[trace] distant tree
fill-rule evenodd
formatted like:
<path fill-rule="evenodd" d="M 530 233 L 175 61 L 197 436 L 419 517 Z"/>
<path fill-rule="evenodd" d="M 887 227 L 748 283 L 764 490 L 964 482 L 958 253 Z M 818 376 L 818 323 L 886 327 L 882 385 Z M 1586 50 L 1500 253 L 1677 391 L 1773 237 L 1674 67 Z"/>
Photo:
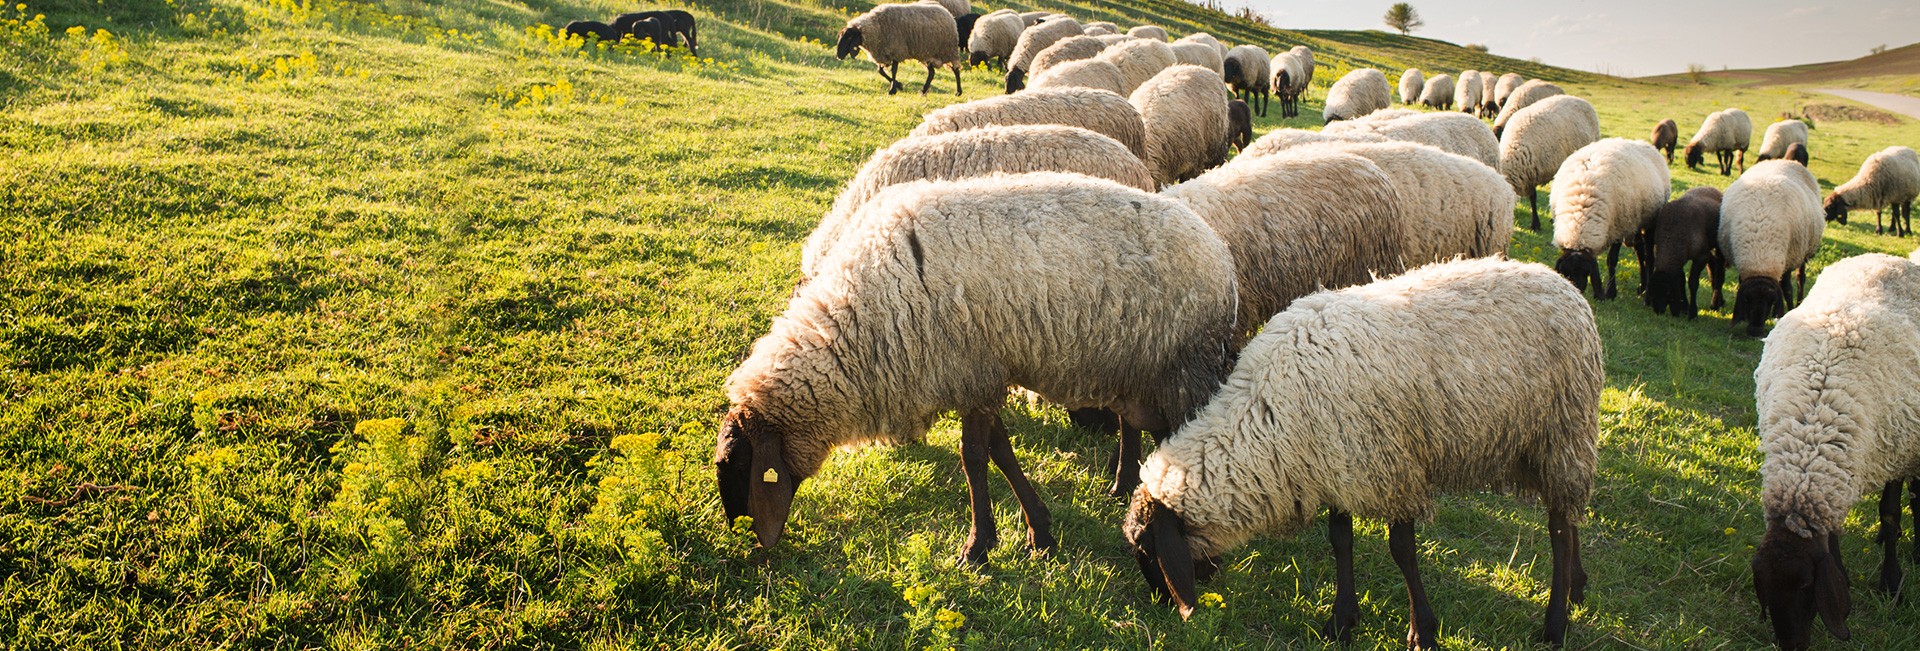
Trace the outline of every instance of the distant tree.
<path fill-rule="evenodd" d="M 1880 45 L 1870 48 L 1870 54 L 1876 55 L 1884 53 L 1889 47 L 1885 44 L 1880 44 Z"/>
<path fill-rule="evenodd" d="M 1402 2 L 1392 5 L 1383 17 L 1385 24 L 1405 35 L 1424 26 L 1424 23 L 1416 11 L 1410 4 Z"/>
<path fill-rule="evenodd" d="M 1704 64 L 1694 63 L 1688 64 L 1686 74 L 1690 81 L 1696 84 L 1704 84 L 1706 78 L 1707 68 Z"/>
<path fill-rule="evenodd" d="M 1490 52 L 1489 51 L 1488 45 L 1477 43 L 1463 45 L 1464 49 L 1475 52 L 1484 53 Z"/>

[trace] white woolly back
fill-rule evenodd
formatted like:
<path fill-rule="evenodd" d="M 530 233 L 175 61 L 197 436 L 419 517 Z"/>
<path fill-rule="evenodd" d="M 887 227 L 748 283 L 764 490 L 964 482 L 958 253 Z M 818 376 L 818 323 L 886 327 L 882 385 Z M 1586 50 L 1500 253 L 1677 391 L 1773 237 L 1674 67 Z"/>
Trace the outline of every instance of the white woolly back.
<path fill-rule="evenodd" d="M 1737 269 L 1740 278 L 1766 277 L 1776 279 L 1810 259 L 1818 249 L 1824 229 L 1824 218 L 1816 180 L 1806 168 L 1792 161 L 1772 160 L 1751 166 L 1725 190 L 1721 211 L 1719 243 L 1728 263 Z"/>
<path fill-rule="evenodd" d="M 1893 146 L 1869 156 L 1853 179 L 1835 189 L 1835 194 L 1848 201 L 1850 209 L 1879 209 L 1887 205 L 1911 203 L 1920 193 L 1920 155 L 1910 148 L 1902 146 Z"/>
<path fill-rule="evenodd" d="M 1798 120 L 1781 120 L 1769 126 L 1757 155 L 1770 158 L 1783 158 L 1788 148 L 1793 144 L 1807 145 L 1809 132 L 1805 123 Z"/>
<path fill-rule="evenodd" d="M 1238 158 L 1248 158 L 1275 154 L 1299 147 L 1323 143 L 1350 142 L 1370 142 L 1375 143 L 1388 142 L 1387 138 L 1365 131 L 1334 132 L 1330 129 L 1319 131 L 1290 128 L 1281 128 L 1270 131 L 1253 142 L 1247 149 L 1243 150 Z"/>
<path fill-rule="evenodd" d="M 1218 49 L 1211 44 L 1197 41 L 1182 41 L 1173 43 L 1169 46 L 1178 64 L 1195 65 L 1209 69 L 1218 74 L 1223 74 L 1223 59 Z"/>
<path fill-rule="evenodd" d="M 1127 40 L 1112 44 L 1099 54 L 1098 58 L 1111 63 L 1120 70 L 1127 84 L 1122 95 L 1128 95 L 1159 73 L 1177 63 L 1173 52 L 1164 41 L 1128 37 Z"/>
<path fill-rule="evenodd" d="M 1211 71 L 1197 66 L 1175 65 L 1164 69 L 1139 87 L 1129 98 L 1130 104 L 1137 110 L 1146 131 L 1146 159 L 1156 181 L 1163 186 L 1189 178 L 1225 160 L 1228 148 L 1227 103 L 1231 98 L 1223 81 Z"/>
<path fill-rule="evenodd" d="M 1033 58 L 1060 39 L 1083 34 L 1083 29 L 1077 21 L 1069 18 L 1050 18 L 1043 22 L 1031 25 L 1022 32 L 1007 63 L 1009 69 L 1028 70 Z"/>
<path fill-rule="evenodd" d="M 882 4 L 848 21 L 848 26 L 859 28 L 863 38 L 861 47 L 875 63 L 884 66 L 907 60 L 917 60 L 936 66 L 959 61 L 961 57 L 955 43 L 958 30 L 953 14 L 936 2 L 929 1 L 906 4 Z"/>
<path fill-rule="evenodd" d="M 1051 67 L 1034 77 L 1028 88 L 1033 89 L 1058 88 L 1080 88 L 1104 90 L 1119 95 L 1125 90 L 1126 80 L 1119 68 L 1104 60 L 1095 59 L 1068 62 Z"/>
<path fill-rule="evenodd" d="M 1483 104 L 1491 104 L 1496 102 L 1495 98 L 1497 87 L 1498 77 L 1488 72 L 1482 72 L 1480 76 L 1482 84 L 1482 100 Z"/>
<path fill-rule="evenodd" d="M 1335 82 L 1329 90 L 1323 109 L 1323 117 L 1328 120 L 1357 118 L 1387 107 L 1391 102 L 1391 92 L 1384 74 L 1375 69 L 1365 68 L 1351 71 Z"/>
<path fill-rule="evenodd" d="M 1483 121 L 1470 115 L 1450 112 L 1426 112 L 1404 109 L 1387 109 L 1370 114 L 1361 119 L 1333 123 L 1326 126 L 1324 130 L 1331 133 L 1346 134 L 1361 132 L 1371 133 L 1393 140 L 1420 143 L 1474 159 L 1491 168 L 1499 168 L 1500 143 Z"/>
<path fill-rule="evenodd" d="M 1302 66 L 1301 74 L 1296 75 L 1295 88 L 1303 91 L 1311 81 L 1315 72 L 1316 62 L 1311 49 L 1304 46 L 1295 46 L 1289 51 Z"/>
<path fill-rule="evenodd" d="M 1097 56 L 1107 48 L 1106 44 L 1091 36 L 1081 35 L 1066 37 L 1054 43 L 1034 57 L 1028 68 L 1031 77 L 1036 77 L 1054 66 L 1072 61 L 1089 59 Z"/>
<path fill-rule="evenodd" d="M 1505 254 L 1511 241 L 1514 195 L 1499 173 L 1478 161 L 1429 146 L 1410 142 L 1363 143 L 1351 142 L 1329 142 L 1315 147 L 1362 156 L 1376 164 L 1390 179 L 1399 202 L 1399 213 L 1404 222 L 1403 258 L 1409 267 L 1461 257 L 1474 258 Z"/>
<path fill-rule="evenodd" d="M 909 135 L 922 136 L 988 126 L 1002 126 L 1028 124 L 1057 124 L 1085 128 L 1113 138 L 1123 143 L 1138 156 L 1146 161 L 1145 130 L 1139 114 L 1125 96 L 1093 88 L 1068 88 L 1056 87 L 997 96 L 951 105 L 929 112 Z"/>
<path fill-rule="evenodd" d="M 1228 50 L 1227 46 L 1216 38 L 1209 34 L 1204 32 L 1195 32 L 1178 40 L 1182 42 L 1198 42 L 1207 44 L 1215 48 L 1221 57 L 1224 58 Z"/>
<path fill-rule="evenodd" d="M 1410 68 L 1403 72 L 1399 82 L 1399 91 L 1402 104 L 1412 104 L 1420 99 L 1425 87 L 1425 79 L 1423 73 L 1415 68 Z"/>
<path fill-rule="evenodd" d="M 1006 57 L 1010 56 L 1025 26 L 1018 14 L 1004 9 L 980 18 L 976 21 L 973 31 L 969 34 L 968 52 L 986 57 Z"/>
<path fill-rule="evenodd" d="M 1546 81 L 1536 79 L 1527 81 L 1515 88 L 1505 101 L 1493 124 L 1494 130 L 1503 134 L 1507 125 L 1517 116 L 1520 111 L 1548 98 L 1566 94 L 1561 87 Z"/>
<path fill-rule="evenodd" d="M 1225 59 L 1239 62 L 1241 78 L 1225 80 L 1237 88 L 1258 92 L 1270 90 L 1271 69 L 1269 56 L 1266 50 L 1254 45 L 1238 45 L 1229 49 Z"/>
<path fill-rule="evenodd" d="M 1647 142 L 1635 139 L 1609 138 L 1585 146 L 1567 158 L 1555 174 L 1549 201 L 1554 219 L 1554 244 L 1564 250 L 1577 250 L 1597 255 L 1615 243 L 1651 224 L 1655 215 L 1667 203 L 1671 188 L 1670 172 L 1663 156 Z"/>
<path fill-rule="evenodd" d="M 1470 70 L 1462 72 L 1455 84 L 1454 97 L 1459 107 L 1470 108 L 1478 107 L 1482 102 L 1482 91 L 1481 72 Z"/>
<path fill-rule="evenodd" d="M 1525 83 L 1525 77 L 1516 73 L 1505 73 L 1498 78 L 1495 88 L 1495 101 L 1503 106 L 1510 96 L 1512 92 Z"/>
<path fill-rule="evenodd" d="M 1589 102 L 1577 97 L 1561 95 L 1549 97 L 1514 114 L 1514 118 L 1500 138 L 1500 171 L 1519 196 L 1528 196 L 1536 186 L 1552 180 L 1562 162 L 1581 148 L 1599 139 L 1600 135 L 1597 113 Z"/>
<path fill-rule="evenodd" d="M 1732 131 L 1733 141 L 1733 149 L 1745 151 L 1749 147 L 1753 129 L 1751 118 L 1743 111 L 1736 108 L 1729 108 L 1722 111 Z"/>
<path fill-rule="evenodd" d="M 1134 37 L 1155 40 L 1165 43 L 1168 39 L 1168 35 L 1165 29 L 1157 26 L 1147 25 L 1140 25 L 1127 30 L 1127 34 Z"/>
<path fill-rule="evenodd" d="M 1436 107 L 1453 102 L 1453 95 L 1455 87 L 1455 79 L 1452 75 L 1440 74 L 1427 79 L 1419 99 L 1422 104 Z"/>

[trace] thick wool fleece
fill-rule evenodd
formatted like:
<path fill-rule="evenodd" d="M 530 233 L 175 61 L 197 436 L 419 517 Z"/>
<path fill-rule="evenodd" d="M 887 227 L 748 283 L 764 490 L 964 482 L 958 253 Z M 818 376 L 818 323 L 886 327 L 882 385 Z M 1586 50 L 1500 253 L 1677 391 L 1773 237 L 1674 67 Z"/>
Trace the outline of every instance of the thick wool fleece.
<path fill-rule="evenodd" d="M 1237 45 L 1227 51 L 1226 59 L 1239 62 L 1239 74 L 1232 78 L 1225 79 L 1226 83 L 1235 90 L 1256 93 L 1271 92 L 1271 59 L 1266 50 L 1254 45 Z"/>
<path fill-rule="evenodd" d="M 1072 19 L 1049 19 L 1044 22 L 1031 25 L 1021 33 L 1007 64 L 1009 69 L 1028 70 L 1033 58 L 1060 39 L 1084 34 L 1081 25 Z"/>
<path fill-rule="evenodd" d="M 979 19 L 975 24 L 973 32 L 969 35 L 968 50 L 973 57 L 980 59 L 1000 58 L 1003 62 L 1010 56 L 1025 26 L 1018 14 L 1011 12 L 995 12 Z"/>
<path fill-rule="evenodd" d="M 1127 30 L 1127 34 L 1134 37 L 1160 41 L 1164 43 L 1168 41 L 1168 35 L 1165 29 L 1157 26 L 1149 25 L 1140 25 Z"/>
<path fill-rule="evenodd" d="M 1080 35 L 1063 38 L 1036 55 L 1030 65 L 1029 72 L 1036 77 L 1055 66 L 1074 61 L 1094 58 L 1107 48 L 1106 44 L 1091 36 Z"/>
<path fill-rule="evenodd" d="M 1503 134 L 1507 126 L 1520 111 L 1548 98 L 1566 94 L 1562 88 L 1552 83 L 1536 79 L 1528 81 L 1514 89 L 1503 104 L 1493 124 L 1493 130 L 1499 134 Z"/>
<path fill-rule="evenodd" d="M 1279 315 L 1244 349 L 1231 376 L 1208 405 L 1147 459 L 1135 500 L 1155 498 L 1182 516 L 1195 558 L 1217 555 L 1259 534 L 1289 535 L 1309 525 L 1323 506 L 1396 522 L 1430 519 L 1436 494 L 1466 490 L 1521 489 L 1583 521 L 1596 463 L 1599 397 L 1604 384 L 1600 342 L 1591 309 L 1569 284 L 1545 266 L 1488 258 L 1431 265 L 1373 284 L 1310 295 Z"/>
<path fill-rule="evenodd" d="M 1303 80 L 1312 74 L 1308 71 L 1309 65 L 1297 52 L 1287 51 L 1274 56 L 1270 61 L 1270 86 L 1275 93 L 1283 95 L 1296 94 L 1305 88 Z M 1286 84 L 1281 84 L 1283 73 L 1286 77 Z"/>
<path fill-rule="evenodd" d="M 940 5 L 932 3 L 883 4 L 848 21 L 847 26 L 859 28 L 862 38 L 862 48 L 876 65 L 889 66 L 906 60 L 915 60 L 936 67 L 958 63 L 962 56 L 955 44 L 958 29 L 953 15 Z"/>
<path fill-rule="evenodd" d="M 1513 122 L 1500 138 L 1500 171 L 1519 196 L 1529 196 L 1535 187 L 1553 180 L 1562 163 L 1576 151 L 1600 139 L 1600 131 L 1597 113 L 1590 103 L 1578 97 L 1557 94 L 1515 113 Z"/>
<path fill-rule="evenodd" d="M 1221 78 L 1209 70 L 1195 66 L 1176 65 L 1165 69 L 1138 88 L 1129 100 L 1143 122 L 1146 134 L 1147 164 L 1161 186 L 1189 179 L 1226 161 L 1229 145 L 1227 103 L 1231 98 Z"/>
<path fill-rule="evenodd" d="M 1495 86 L 1494 97 L 1496 104 L 1503 108 L 1512 93 L 1525 83 L 1526 79 L 1517 73 L 1506 73 L 1499 77 Z"/>
<path fill-rule="evenodd" d="M 1428 79 L 1419 98 L 1421 104 L 1430 108 L 1445 108 L 1450 106 L 1454 103 L 1455 78 L 1451 75 L 1441 74 Z"/>
<path fill-rule="evenodd" d="M 1423 94 L 1426 82 L 1421 70 L 1414 68 L 1409 68 L 1403 72 L 1399 82 L 1399 93 L 1402 104 L 1413 104 L 1418 101 Z"/>
<path fill-rule="evenodd" d="M 1365 131 L 1332 132 L 1328 130 L 1317 131 L 1289 128 L 1281 128 L 1270 131 L 1256 140 L 1245 150 L 1241 153 L 1240 158 L 1248 158 L 1275 154 L 1300 147 L 1325 143 L 1343 143 L 1347 142 L 1376 143 L 1391 142 L 1387 138 Z"/>
<path fill-rule="evenodd" d="M 1316 63 L 1311 49 L 1305 46 L 1295 46 L 1289 50 L 1303 66 L 1302 74 L 1296 76 L 1295 87 L 1302 90 L 1311 82 L 1315 71 Z"/>
<path fill-rule="evenodd" d="M 1560 248 L 1597 255 L 1648 226 L 1668 200 L 1671 184 L 1668 166 L 1660 153 L 1644 141 L 1622 138 L 1608 138 L 1585 146 L 1566 159 L 1555 174 L 1549 203 L 1554 217 L 1554 244 Z"/>
<path fill-rule="evenodd" d="M 1208 43 L 1196 41 L 1182 41 L 1173 43 L 1169 46 L 1175 57 L 1177 64 L 1195 65 L 1209 69 L 1218 74 L 1223 74 L 1224 61 L 1217 48 Z"/>
<path fill-rule="evenodd" d="M 1007 126 L 1029 124 L 1055 124 L 1085 128 L 1118 140 L 1143 160 L 1147 160 L 1146 132 L 1139 113 L 1125 96 L 1093 88 L 1049 88 L 955 104 L 929 112 L 909 135 L 920 136 L 991 126 Z"/>
<path fill-rule="evenodd" d="M 1204 32 L 1197 32 L 1181 38 L 1178 42 L 1198 42 L 1207 44 L 1215 48 L 1223 60 L 1226 55 L 1229 48 L 1223 43 L 1216 38 L 1209 34 Z"/>
<path fill-rule="evenodd" d="M 1763 277 L 1777 279 L 1811 259 L 1820 246 L 1825 224 L 1816 180 L 1805 167 L 1788 160 L 1775 160 L 1753 165 L 1729 186 L 1722 201 L 1719 241 L 1722 253 L 1729 264 L 1738 270 L 1740 279 Z"/>
<path fill-rule="evenodd" d="M 1755 374 L 1759 440 L 1765 459 L 1761 466 L 1762 502 L 1769 527 L 1783 526 L 1801 536 L 1818 536 L 1841 529 L 1851 506 L 1864 494 L 1878 491 L 1885 483 L 1920 476 L 1920 382 L 1920 270 L 1910 260 L 1879 254 L 1852 257 L 1826 267 L 1803 302 L 1780 319 L 1768 337 Z"/>
<path fill-rule="evenodd" d="M 730 401 L 763 416 L 782 432 L 786 460 L 801 477 L 814 474 L 834 448 L 863 442 L 916 440 L 943 411 L 997 408 L 1015 384 L 1065 407 L 1148 408 L 1179 424 L 1211 394 L 1224 370 L 1236 299 L 1231 262 L 1224 245 L 1205 223 L 1179 203 L 1104 180 L 1069 174 L 1043 173 L 894 185 L 863 206 L 858 229 L 824 261 L 816 278 L 801 288 L 726 384 Z"/>
<path fill-rule="evenodd" d="M 1391 102 L 1390 90 L 1384 75 L 1379 70 L 1368 68 L 1351 71 L 1335 82 L 1329 90 L 1323 109 L 1323 121 L 1331 121 L 1357 118 L 1389 106 Z"/>
<path fill-rule="evenodd" d="M 930 2 L 939 5 L 949 12 L 952 16 L 957 17 L 971 13 L 971 8 L 969 0 L 920 0 L 923 2 Z"/>
<path fill-rule="evenodd" d="M 1806 124 L 1798 120 L 1782 120 L 1770 125 L 1766 131 L 1758 155 L 1760 161 L 1786 157 L 1787 148 L 1796 143 L 1805 147 L 1808 143 L 1809 130 Z"/>
<path fill-rule="evenodd" d="M 1834 190 L 1834 194 L 1846 201 L 1850 209 L 1878 210 L 1887 206 L 1912 202 L 1920 195 L 1920 155 L 1910 148 L 1902 146 L 1894 146 L 1875 153 L 1864 162 L 1855 177 Z"/>
<path fill-rule="evenodd" d="M 1028 89 L 1061 88 L 1081 88 L 1102 90 L 1121 95 L 1125 89 L 1126 81 L 1119 68 L 1104 60 L 1089 59 L 1068 62 L 1051 67 L 1035 77 L 1028 85 Z"/>
<path fill-rule="evenodd" d="M 1704 152 L 1709 153 L 1747 149 L 1751 134 L 1751 123 L 1744 112 L 1737 109 L 1727 109 L 1709 115 L 1698 130 L 1690 140 L 1689 146 L 1696 144 L 1701 145 Z"/>
<path fill-rule="evenodd" d="M 1476 160 L 1417 143 L 1397 142 L 1372 144 L 1332 142 L 1318 146 L 1364 157 L 1376 164 L 1392 181 L 1403 226 L 1403 258 L 1408 267 L 1461 257 L 1474 258 L 1505 254 L 1511 241 L 1514 195 L 1500 174 Z"/>
<path fill-rule="evenodd" d="M 1368 132 L 1393 140 L 1420 143 L 1476 160 L 1493 169 L 1499 169 L 1500 143 L 1483 121 L 1470 115 L 1455 113 L 1430 113 L 1400 109 L 1390 109 L 1376 112 L 1357 120 L 1345 121 L 1327 125 L 1324 131 L 1340 134 Z"/>
<path fill-rule="evenodd" d="M 1173 51 L 1164 41 L 1151 40 L 1128 37 L 1128 39 L 1108 46 L 1097 58 L 1111 63 L 1120 70 L 1127 83 L 1125 95 L 1129 95 L 1161 72 L 1177 64 Z"/>

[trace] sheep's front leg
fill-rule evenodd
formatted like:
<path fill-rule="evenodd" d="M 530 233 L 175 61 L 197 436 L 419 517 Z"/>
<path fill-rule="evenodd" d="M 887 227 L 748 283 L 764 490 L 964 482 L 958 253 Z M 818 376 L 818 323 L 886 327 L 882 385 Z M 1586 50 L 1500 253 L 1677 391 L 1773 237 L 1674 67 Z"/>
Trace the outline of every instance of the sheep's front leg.
<path fill-rule="evenodd" d="M 1410 615 L 1407 641 L 1410 648 L 1437 649 L 1437 624 L 1429 604 L 1419 572 L 1417 544 L 1413 522 L 1396 522 L 1389 525 L 1389 541 L 1391 554 L 1402 572 L 1406 582 L 1410 604 Z"/>
<path fill-rule="evenodd" d="M 1594 278 L 1596 298 L 1609 299 L 1617 297 L 1617 267 L 1619 256 L 1622 246 L 1621 242 L 1614 242 L 1609 248 L 1607 263 L 1607 280 L 1604 295 L 1600 291 L 1599 278 Z"/>
<path fill-rule="evenodd" d="M 1716 249 L 1709 261 L 1709 269 L 1712 286 L 1712 299 L 1709 308 L 1720 311 L 1724 306 L 1723 287 L 1726 267 L 1725 258 Z"/>
<path fill-rule="evenodd" d="M 1541 223 L 1539 217 L 1537 202 L 1537 187 L 1529 188 L 1529 198 L 1532 215 L 1532 220 L 1530 230 L 1537 233 L 1541 230 Z"/>
<path fill-rule="evenodd" d="M 951 65 L 954 74 L 956 86 L 956 96 L 959 96 L 963 94 L 961 74 L 960 68 L 958 64 Z"/>
<path fill-rule="evenodd" d="M 1583 602 L 1586 577 L 1579 559 L 1579 546 L 1577 528 L 1571 524 L 1567 513 L 1563 509 L 1554 508 L 1549 511 L 1549 531 L 1553 557 L 1552 576 L 1542 641 L 1549 643 L 1558 648 L 1563 644 L 1569 617 L 1569 601 L 1576 603 Z"/>
<path fill-rule="evenodd" d="M 1116 456 L 1114 480 L 1108 490 L 1108 496 L 1121 497 L 1129 496 L 1140 483 L 1141 431 L 1122 421 L 1118 425 L 1119 446 Z"/>
<path fill-rule="evenodd" d="M 1900 598 L 1903 573 L 1896 555 L 1898 542 L 1902 534 L 1901 515 L 1901 490 L 1903 482 L 1897 480 L 1885 484 L 1879 505 L 1880 524 L 1876 541 L 1883 545 L 1883 561 L 1881 566 L 1879 583 L 1876 587 L 1882 592 Z"/>
<path fill-rule="evenodd" d="M 1336 567 L 1336 594 L 1331 618 L 1323 627 L 1321 633 L 1326 639 L 1349 643 L 1352 639 L 1352 629 L 1356 626 L 1359 613 L 1353 575 L 1352 539 L 1352 514 L 1338 510 L 1331 510 L 1329 514 L 1328 538 L 1333 550 Z"/>
<path fill-rule="evenodd" d="M 1036 551 L 1051 552 L 1057 545 L 1051 531 L 1051 518 L 1049 510 L 1025 476 L 1020 466 L 1003 423 L 996 412 L 990 412 L 991 439 L 990 455 L 993 462 L 1000 470 L 1019 501 L 1028 527 L 1028 542 Z"/>
<path fill-rule="evenodd" d="M 1684 303 L 1686 310 L 1685 316 L 1689 319 L 1696 318 L 1698 313 L 1697 290 L 1702 273 L 1708 265 L 1706 261 L 1694 260 L 1689 263 L 1689 275 L 1686 290 L 1686 299 Z"/>
<path fill-rule="evenodd" d="M 997 530 L 994 520 L 987 476 L 992 444 L 992 428 L 998 421 L 997 413 L 990 409 L 970 410 L 962 416 L 962 436 L 960 446 L 960 454 L 969 492 L 971 523 L 969 535 L 961 550 L 963 562 L 974 565 L 985 565 L 989 551 L 997 545 Z"/>
<path fill-rule="evenodd" d="M 888 94 L 891 95 L 896 94 L 902 87 L 898 80 L 898 61 L 891 66 L 891 74 L 886 66 L 880 66 L 880 74 L 890 82 Z"/>

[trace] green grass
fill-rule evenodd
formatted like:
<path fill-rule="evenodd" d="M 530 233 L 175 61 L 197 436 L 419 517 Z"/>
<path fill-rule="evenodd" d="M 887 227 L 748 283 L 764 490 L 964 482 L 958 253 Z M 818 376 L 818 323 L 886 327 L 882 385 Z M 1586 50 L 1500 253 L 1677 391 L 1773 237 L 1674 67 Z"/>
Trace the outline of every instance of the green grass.
<path fill-rule="evenodd" d="M 709 464 L 724 377 L 785 304 L 805 234 L 858 164 L 953 96 L 886 95 L 868 64 L 833 61 L 825 41 L 856 6 L 789 0 L 699 2 L 705 61 L 612 52 L 573 54 L 524 29 L 627 8 L 612 1 L 42 0 L 0 14 L 48 28 L 0 30 L 0 634 L 14 648 L 921 648 L 1321 647 L 1312 633 L 1332 603 L 1325 529 L 1237 549 L 1214 584 L 1225 604 L 1186 623 L 1152 602 L 1119 540 L 1120 502 L 1103 496 L 1108 442 L 1071 429 L 1057 410 L 1014 404 L 1006 412 L 1024 464 L 1057 518 L 1058 554 L 1029 557 L 1010 494 L 996 490 L 1003 541 L 985 572 L 956 566 L 965 503 L 954 422 L 942 422 L 923 445 L 843 451 L 801 493 L 785 542 L 763 555 L 721 522 Z M 1624 299 L 1596 307 L 1608 352 L 1602 465 L 1585 540 L 1592 587 L 1569 636 L 1575 648 L 1751 648 L 1765 643 L 1744 564 L 1761 533 L 1750 393 L 1760 343 L 1729 335 L 1725 312 L 1679 322 Z M 1307 42 L 1327 66 L 1317 85 L 1359 65 L 1518 70 L 1555 79 L 1595 101 L 1608 134 L 1640 138 L 1662 116 L 1690 130 L 1709 109 L 1742 105 L 1761 123 L 1808 100 L 1794 90 L 1698 89 L 1605 79 L 1378 33 L 1275 31 L 1174 0 L 1018 4 L 1280 46 Z M 1540 628 L 1548 554 L 1542 513 L 1507 496 L 1462 495 L 1422 529 L 1423 563 L 1448 645 L 1469 650 L 1524 646 Z M 1868 509 L 1860 508 L 1846 536 L 1857 648 L 1900 648 L 1920 640 L 1911 610 L 1866 591 Z M 1404 596 L 1378 522 L 1361 522 L 1362 646 L 1391 646 L 1404 635 Z M 1813 169 L 1826 183 L 1846 180 L 1867 153 L 1920 135 L 1901 125 L 1817 124 Z M 1816 267 L 1848 255 L 1910 247 L 1856 225 L 1831 230 Z M 1546 238 L 1520 231 L 1512 255 L 1550 262 Z M 968 72 L 967 100 L 999 93 L 991 72 Z M 1676 169 L 1676 188 L 1727 179 Z"/>

